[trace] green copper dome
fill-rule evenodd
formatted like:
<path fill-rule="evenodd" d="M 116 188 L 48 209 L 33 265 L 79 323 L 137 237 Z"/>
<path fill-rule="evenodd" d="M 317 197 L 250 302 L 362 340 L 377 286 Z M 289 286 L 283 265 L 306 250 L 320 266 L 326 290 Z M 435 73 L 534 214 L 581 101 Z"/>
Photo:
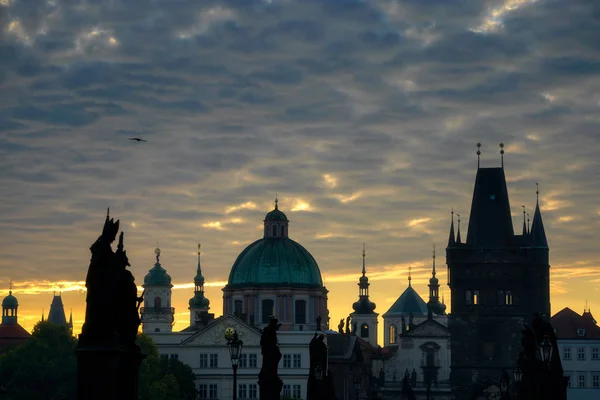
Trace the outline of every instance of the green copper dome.
<path fill-rule="evenodd" d="M 228 287 L 273 286 L 318 287 L 323 287 L 321 274 L 316 261 L 306 249 L 298 243 L 286 237 L 265 237 L 254 242 L 241 252 L 233 265 L 228 282 Z M 285 215 L 276 209 L 268 214 L 266 218 L 278 211 L 285 219 Z"/>
<path fill-rule="evenodd" d="M 192 307 L 206 308 L 209 306 L 210 302 L 208 299 L 203 296 L 203 294 L 199 293 L 189 300 L 189 306 Z"/>
<path fill-rule="evenodd" d="M 171 278 L 164 268 L 162 268 L 161 264 L 157 262 L 152 269 L 150 269 L 148 274 L 144 277 L 144 285 L 150 285 L 171 286 Z"/>
<path fill-rule="evenodd" d="M 4 298 L 2 302 L 2 307 L 5 308 L 13 308 L 18 306 L 18 301 L 16 297 L 12 295 L 12 291 L 9 291 L 9 295 Z"/>

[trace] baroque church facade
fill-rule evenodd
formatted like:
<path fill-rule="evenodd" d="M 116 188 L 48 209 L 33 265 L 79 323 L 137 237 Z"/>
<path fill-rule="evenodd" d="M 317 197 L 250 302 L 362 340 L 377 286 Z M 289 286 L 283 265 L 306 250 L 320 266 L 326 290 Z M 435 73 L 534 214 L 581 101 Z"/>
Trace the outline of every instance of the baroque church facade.
<path fill-rule="evenodd" d="M 160 262 L 160 249 L 156 250 L 156 263 L 145 277 L 143 286 L 146 291 L 144 306 L 141 310 L 142 330 L 153 338 L 161 355 L 179 360 L 189 365 L 194 372 L 201 399 L 231 398 L 234 390 L 240 399 L 258 399 L 257 379 L 262 363 L 260 343 L 261 331 L 272 316 L 277 316 L 281 325 L 278 337 L 282 358 L 278 372 L 284 383 L 282 395 L 300 399 L 306 397 L 306 386 L 309 369 L 309 357 L 308 344 L 317 332 L 326 336 L 337 333 L 328 330 L 327 290 L 323 283 L 319 266 L 311 254 L 300 244 L 289 238 L 289 221 L 276 202 L 274 208 L 264 219 L 263 237 L 250 244 L 239 255 L 232 266 L 227 283 L 223 290 L 223 314 L 216 318 L 210 311 L 210 302 L 204 295 L 204 279 L 198 247 L 198 264 L 194 281 L 194 296 L 189 300 L 190 325 L 178 333 L 172 331 L 175 311 L 171 304 L 172 279 Z M 238 371 L 237 387 L 232 387 L 232 368 L 225 333 L 229 328 L 234 329 L 244 344 Z"/>

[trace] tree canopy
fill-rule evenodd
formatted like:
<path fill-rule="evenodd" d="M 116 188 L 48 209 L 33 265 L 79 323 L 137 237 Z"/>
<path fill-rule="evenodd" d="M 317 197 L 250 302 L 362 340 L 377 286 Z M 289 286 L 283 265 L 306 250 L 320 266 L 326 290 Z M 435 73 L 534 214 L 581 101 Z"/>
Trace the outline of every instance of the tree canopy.
<path fill-rule="evenodd" d="M 77 377 L 75 349 L 77 342 L 68 327 L 54 324 L 47 322 L 39 322 L 34 326 L 31 338 L 23 344 L 11 350 L 0 357 L 0 386 L 4 387 L 6 399 L 14 400 L 29 399 L 35 398 L 49 400 L 76 399 L 76 381 Z"/>

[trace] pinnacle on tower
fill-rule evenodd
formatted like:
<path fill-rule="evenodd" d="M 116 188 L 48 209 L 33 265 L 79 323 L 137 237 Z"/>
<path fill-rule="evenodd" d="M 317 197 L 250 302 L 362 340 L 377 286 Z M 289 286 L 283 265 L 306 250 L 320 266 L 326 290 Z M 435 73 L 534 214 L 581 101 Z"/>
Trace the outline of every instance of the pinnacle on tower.
<path fill-rule="evenodd" d="M 460 214 L 457 214 L 458 220 L 458 228 L 456 242 L 458 243 L 462 243 L 461 238 L 460 224 L 461 220 L 460 218 Z"/>
<path fill-rule="evenodd" d="M 538 247 L 547 248 L 548 244 L 543 223 L 539 203 L 539 185 L 540 184 L 536 183 L 536 207 L 531 228 L 532 244 L 534 247 Z"/>
<path fill-rule="evenodd" d="M 448 242 L 448 247 L 454 244 L 455 244 L 455 240 L 454 221 L 454 211 L 452 207 L 451 216 L 451 224 L 449 237 Z"/>

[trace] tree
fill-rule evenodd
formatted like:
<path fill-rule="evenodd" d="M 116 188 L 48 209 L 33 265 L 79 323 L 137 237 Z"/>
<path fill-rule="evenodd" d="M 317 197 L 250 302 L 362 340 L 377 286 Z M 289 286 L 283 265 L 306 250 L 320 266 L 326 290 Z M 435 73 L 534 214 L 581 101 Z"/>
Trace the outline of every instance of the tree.
<path fill-rule="evenodd" d="M 0 386 L 4 387 L 7 393 L 4 398 L 12 400 L 30 399 L 34 398 L 49 400 L 76 399 L 76 388 L 77 364 L 75 350 L 77 342 L 68 327 L 47 322 L 37 322 L 33 329 L 32 337 L 25 343 L 11 350 L 0 357 Z"/>
<path fill-rule="evenodd" d="M 147 355 L 140 365 L 138 395 L 138 400 L 196 400 L 198 393 L 195 384 L 195 375 L 190 366 L 174 359 L 168 359 L 159 355 L 156 345 L 148 335 L 140 333 L 137 338 L 137 343 L 141 348 L 143 353 Z"/>

